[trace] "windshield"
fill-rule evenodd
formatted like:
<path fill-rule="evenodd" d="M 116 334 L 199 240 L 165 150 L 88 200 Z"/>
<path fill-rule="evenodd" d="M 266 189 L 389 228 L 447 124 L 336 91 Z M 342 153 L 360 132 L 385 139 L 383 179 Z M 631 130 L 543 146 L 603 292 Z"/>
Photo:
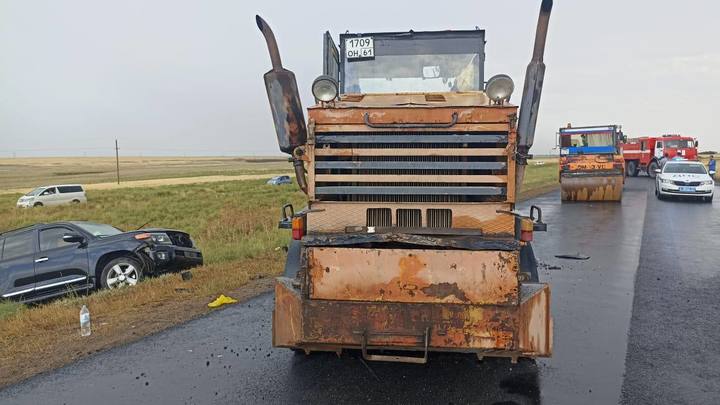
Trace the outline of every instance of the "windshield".
<path fill-rule="evenodd" d="M 690 148 L 694 147 L 694 142 L 691 140 L 669 140 L 665 142 L 665 146 L 668 148 Z"/>
<path fill-rule="evenodd" d="M 342 85 L 344 93 L 381 93 L 478 91 L 483 89 L 484 32 L 479 30 L 466 32 L 414 33 L 393 34 L 341 35 L 342 59 Z"/>
<path fill-rule="evenodd" d="M 27 196 L 36 196 L 40 194 L 46 188 L 42 187 L 40 187 L 35 189 L 24 195 Z"/>
<path fill-rule="evenodd" d="M 87 222 L 80 223 L 75 223 L 75 225 L 79 227 L 85 231 L 97 237 L 106 237 L 116 235 L 124 232 L 123 231 L 110 225 Z"/>
<path fill-rule="evenodd" d="M 701 164 L 678 164 L 666 163 L 664 168 L 663 173 L 678 174 L 676 173 L 687 174 L 707 174 L 705 167 Z"/>
<path fill-rule="evenodd" d="M 613 133 L 600 133 L 598 134 L 583 134 L 561 135 L 561 147 L 583 147 L 606 146 L 614 146 Z"/>

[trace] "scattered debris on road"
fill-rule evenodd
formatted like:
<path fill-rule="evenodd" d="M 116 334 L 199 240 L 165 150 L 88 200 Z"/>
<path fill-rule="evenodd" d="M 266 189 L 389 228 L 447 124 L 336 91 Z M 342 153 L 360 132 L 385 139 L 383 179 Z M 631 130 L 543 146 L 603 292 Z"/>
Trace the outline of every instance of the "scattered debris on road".
<path fill-rule="evenodd" d="M 582 255 L 578 253 L 576 254 L 569 254 L 555 255 L 556 258 L 574 260 L 586 260 L 590 259 L 590 256 Z"/>
<path fill-rule="evenodd" d="M 212 308 L 216 308 L 226 304 L 230 304 L 237 303 L 238 301 L 231 297 L 221 294 L 218 298 L 208 304 L 208 307 Z"/>

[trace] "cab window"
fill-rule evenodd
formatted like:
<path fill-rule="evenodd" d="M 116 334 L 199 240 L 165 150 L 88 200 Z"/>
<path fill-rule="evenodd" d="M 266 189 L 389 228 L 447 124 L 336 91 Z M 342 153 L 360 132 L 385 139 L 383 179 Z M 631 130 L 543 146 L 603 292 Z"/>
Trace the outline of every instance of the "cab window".
<path fill-rule="evenodd" d="M 52 195 L 56 194 L 56 188 L 52 187 L 47 189 L 40 194 L 41 196 Z"/>
<path fill-rule="evenodd" d="M 383 33 L 369 34 L 344 34 L 340 36 L 341 44 L 341 80 L 343 93 L 439 92 L 474 91 L 482 90 L 484 81 L 484 31 L 432 32 Z"/>

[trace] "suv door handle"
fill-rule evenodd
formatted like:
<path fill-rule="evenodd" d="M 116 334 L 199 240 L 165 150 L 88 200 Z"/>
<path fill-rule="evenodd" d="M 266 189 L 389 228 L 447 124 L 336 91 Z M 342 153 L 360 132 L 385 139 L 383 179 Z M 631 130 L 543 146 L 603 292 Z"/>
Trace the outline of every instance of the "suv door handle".
<path fill-rule="evenodd" d="M 48 261 L 48 257 L 40 257 L 42 258 L 35 259 L 35 263 L 39 263 L 43 262 Z"/>

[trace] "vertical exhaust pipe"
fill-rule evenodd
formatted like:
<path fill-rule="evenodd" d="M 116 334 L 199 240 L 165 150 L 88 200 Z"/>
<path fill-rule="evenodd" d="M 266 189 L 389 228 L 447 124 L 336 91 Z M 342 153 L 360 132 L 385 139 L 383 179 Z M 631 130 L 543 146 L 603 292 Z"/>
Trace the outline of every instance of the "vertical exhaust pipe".
<path fill-rule="evenodd" d="M 272 69 L 263 75 L 271 109 L 278 142 L 281 151 L 293 156 L 293 164 L 298 184 L 303 191 L 307 194 L 307 184 L 303 162 L 294 153 L 296 148 L 305 144 L 307 140 L 307 130 L 295 76 L 293 72 L 283 68 L 277 43 L 273 32 L 264 19 L 257 15 L 256 22 L 266 41 L 272 65 Z"/>
<path fill-rule="evenodd" d="M 532 58 L 527 68 L 518 122 L 518 167 L 516 179 L 517 189 L 520 189 L 524 175 L 524 170 L 527 163 L 527 158 L 529 151 L 533 144 L 544 77 L 545 71 L 545 66 L 543 59 L 550 16 L 553 4 L 553 0 L 543 0 L 541 4 L 536 33 Z"/>

